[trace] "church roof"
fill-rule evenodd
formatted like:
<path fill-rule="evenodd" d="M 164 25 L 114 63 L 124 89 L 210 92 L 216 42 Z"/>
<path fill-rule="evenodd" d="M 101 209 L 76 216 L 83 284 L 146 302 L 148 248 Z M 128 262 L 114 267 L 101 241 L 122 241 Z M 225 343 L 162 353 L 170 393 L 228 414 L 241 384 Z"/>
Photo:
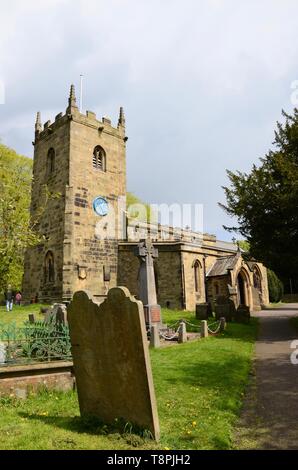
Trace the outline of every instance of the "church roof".
<path fill-rule="evenodd" d="M 213 277 L 227 275 L 230 270 L 233 270 L 239 258 L 240 253 L 239 252 L 235 255 L 227 256 L 218 258 L 211 268 L 207 274 L 207 277 Z"/>

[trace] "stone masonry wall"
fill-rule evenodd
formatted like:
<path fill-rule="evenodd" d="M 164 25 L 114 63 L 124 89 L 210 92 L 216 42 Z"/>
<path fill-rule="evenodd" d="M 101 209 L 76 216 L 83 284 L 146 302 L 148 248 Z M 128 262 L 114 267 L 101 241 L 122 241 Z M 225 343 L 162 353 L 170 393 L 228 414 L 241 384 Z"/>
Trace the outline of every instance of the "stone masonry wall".
<path fill-rule="evenodd" d="M 39 299 L 45 302 L 52 300 L 60 300 L 62 295 L 63 242 L 64 234 L 65 188 L 68 183 L 69 165 L 68 155 L 69 151 L 69 123 L 66 116 L 57 120 L 52 126 L 52 132 L 46 129 L 36 138 L 34 152 L 33 177 L 31 208 L 31 217 L 34 224 L 38 219 L 37 230 L 44 238 L 38 246 L 28 249 L 25 256 L 25 271 L 23 285 L 23 292 L 24 300 L 29 300 L 37 294 Z M 44 265 L 45 255 L 50 250 L 54 254 L 55 276 L 53 283 L 44 282 Z M 47 157 L 50 147 L 55 149 L 55 167 L 53 172 L 49 174 L 47 167 Z M 51 192 L 52 197 L 45 196 Z"/>
<path fill-rule="evenodd" d="M 162 246 L 157 244 L 158 252 L 158 257 L 155 263 L 155 270 L 157 289 L 157 295 L 158 303 L 163 307 L 169 306 L 171 308 L 178 309 L 182 309 L 182 295 L 181 272 L 181 260 L 180 253 L 175 246 L 168 245 Z M 138 296 L 138 280 L 139 262 L 138 258 L 133 254 L 137 244 L 119 244 L 118 260 L 119 264 L 118 271 L 118 284 L 128 288 L 132 295 Z"/>
<path fill-rule="evenodd" d="M 123 236 L 123 228 L 119 227 L 122 220 L 126 204 L 126 179 L 125 144 L 123 133 L 111 127 L 108 121 L 104 121 L 104 130 L 99 130 L 100 122 L 96 120 L 93 113 L 86 117 L 77 113 L 71 122 L 70 139 L 70 184 L 67 201 L 64 261 L 64 299 L 70 299 L 76 290 L 86 290 L 97 296 L 99 301 L 106 294 L 109 288 L 116 286 L 117 282 L 118 248 L 118 242 Z M 99 144 L 106 152 L 106 172 L 93 168 L 92 162 L 94 149 Z M 109 203 L 109 214 L 105 216 L 98 216 L 93 209 L 93 200 L 99 196 L 104 197 Z M 104 281 L 104 272 L 110 275 L 110 281 Z"/>

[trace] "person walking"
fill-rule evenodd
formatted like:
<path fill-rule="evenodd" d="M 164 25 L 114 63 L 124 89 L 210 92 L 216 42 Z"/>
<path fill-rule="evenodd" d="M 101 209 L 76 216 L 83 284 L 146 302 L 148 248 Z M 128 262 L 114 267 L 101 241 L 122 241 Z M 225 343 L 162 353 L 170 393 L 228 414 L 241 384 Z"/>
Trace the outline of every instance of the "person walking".
<path fill-rule="evenodd" d="M 22 296 L 21 292 L 17 292 L 16 296 L 15 297 L 15 304 L 20 306 L 21 304 Z"/>
<path fill-rule="evenodd" d="M 10 284 L 5 292 L 6 308 L 7 312 L 12 311 L 13 306 L 13 302 L 14 296 L 13 298 L 13 293 Z"/>

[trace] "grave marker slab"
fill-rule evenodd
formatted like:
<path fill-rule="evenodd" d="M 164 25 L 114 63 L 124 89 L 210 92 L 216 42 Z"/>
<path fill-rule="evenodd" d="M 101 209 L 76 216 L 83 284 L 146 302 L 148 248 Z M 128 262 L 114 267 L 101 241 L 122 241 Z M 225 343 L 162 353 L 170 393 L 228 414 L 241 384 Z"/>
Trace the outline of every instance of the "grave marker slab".
<path fill-rule="evenodd" d="M 116 287 L 109 291 L 107 299 L 100 305 L 95 304 L 88 296 L 86 292 L 80 291 L 74 294 L 73 300 L 68 307 L 68 319 L 80 409 L 82 416 L 95 416 L 104 422 L 111 423 L 117 418 L 135 424 L 144 429 L 148 429 L 157 441 L 159 437 L 159 425 L 145 323 L 142 303 L 133 298 L 125 287 Z"/>

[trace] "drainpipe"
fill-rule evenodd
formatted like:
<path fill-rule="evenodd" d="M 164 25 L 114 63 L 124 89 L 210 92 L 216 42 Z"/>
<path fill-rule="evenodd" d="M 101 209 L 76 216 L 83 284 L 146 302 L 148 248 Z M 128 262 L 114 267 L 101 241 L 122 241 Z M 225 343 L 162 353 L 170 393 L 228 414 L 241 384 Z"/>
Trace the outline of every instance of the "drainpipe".
<path fill-rule="evenodd" d="M 204 281 L 205 297 L 205 301 L 207 304 L 208 300 L 208 291 L 207 287 L 206 270 L 206 257 L 207 259 L 208 255 L 203 255 L 203 261 L 204 277 Z"/>
<path fill-rule="evenodd" d="M 185 275 L 183 259 L 183 254 L 181 251 L 181 295 L 182 293 L 181 297 L 182 309 L 186 309 L 185 289 Z"/>

